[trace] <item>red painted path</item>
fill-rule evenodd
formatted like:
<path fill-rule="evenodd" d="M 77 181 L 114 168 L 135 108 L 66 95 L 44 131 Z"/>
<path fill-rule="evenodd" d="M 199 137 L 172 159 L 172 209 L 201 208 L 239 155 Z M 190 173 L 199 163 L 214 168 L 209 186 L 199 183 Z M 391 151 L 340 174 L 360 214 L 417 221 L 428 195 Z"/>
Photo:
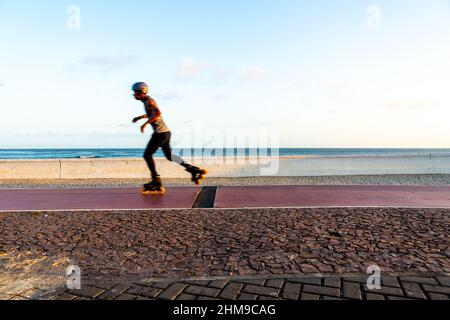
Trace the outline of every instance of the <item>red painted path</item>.
<path fill-rule="evenodd" d="M 140 188 L 119 188 L 99 189 L 95 188 L 85 189 L 8 189 L 0 190 L 0 211 L 50 210 L 72 210 L 76 209 L 80 210 L 87 209 L 132 209 L 181 208 L 191 208 L 201 188 L 195 187 L 189 187 L 185 188 L 170 188 L 164 196 L 148 196 L 142 195 Z"/>
<path fill-rule="evenodd" d="M 218 187 L 215 202 L 215 208 L 289 207 L 407 207 L 450 208 L 450 186 L 259 186 L 237 187 Z M 177 188 L 169 188 L 164 196 L 143 196 L 139 188 L 79 189 L 0 189 L 0 211 L 51 210 L 126 209 L 146 209 L 191 208 L 201 189 L 197 187 L 181 187 Z"/>
<path fill-rule="evenodd" d="M 314 185 L 312 186 L 281 186 L 259 187 L 255 186 L 243 187 L 221 187 L 215 199 L 215 207 L 220 208 L 265 207 L 423 207 L 432 208 L 439 207 L 450 208 L 450 186 L 338 186 L 324 186 Z"/>

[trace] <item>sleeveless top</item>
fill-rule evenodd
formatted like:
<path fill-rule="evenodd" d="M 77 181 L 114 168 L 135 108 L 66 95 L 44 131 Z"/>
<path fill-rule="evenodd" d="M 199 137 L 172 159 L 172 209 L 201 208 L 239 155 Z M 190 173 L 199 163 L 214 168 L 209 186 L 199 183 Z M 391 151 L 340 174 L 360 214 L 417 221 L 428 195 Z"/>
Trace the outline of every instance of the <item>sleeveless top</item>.
<path fill-rule="evenodd" d="M 169 128 L 167 126 L 161 116 L 159 119 L 152 123 L 151 124 L 155 133 L 163 133 L 170 132 Z M 156 111 L 156 109 L 150 102 L 150 97 L 146 97 L 148 98 L 144 101 L 145 110 L 149 120 L 150 119 L 151 119 Z"/>

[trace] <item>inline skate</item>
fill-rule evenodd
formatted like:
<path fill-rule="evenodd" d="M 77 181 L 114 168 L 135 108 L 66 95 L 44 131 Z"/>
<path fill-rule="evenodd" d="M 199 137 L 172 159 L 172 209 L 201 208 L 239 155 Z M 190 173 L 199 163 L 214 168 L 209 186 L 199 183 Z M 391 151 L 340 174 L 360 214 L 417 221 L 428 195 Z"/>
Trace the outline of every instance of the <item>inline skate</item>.
<path fill-rule="evenodd" d="M 161 195 L 165 193 L 167 191 L 166 190 L 162 185 L 162 181 L 160 177 L 158 175 L 155 179 L 154 177 L 153 180 L 149 183 L 145 184 L 143 187 L 142 193 L 146 195 Z"/>
<path fill-rule="evenodd" d="M 187 168 L 186 166 L 186 171 L 190 173 L 192 177 L 191 181 L 193 181 L 196 185 L 200 185 L 204 179 L 206 174 L 208 173 L 208 171 L 204 169 L 199 168 L 191 165 L 190 164 Z"/>

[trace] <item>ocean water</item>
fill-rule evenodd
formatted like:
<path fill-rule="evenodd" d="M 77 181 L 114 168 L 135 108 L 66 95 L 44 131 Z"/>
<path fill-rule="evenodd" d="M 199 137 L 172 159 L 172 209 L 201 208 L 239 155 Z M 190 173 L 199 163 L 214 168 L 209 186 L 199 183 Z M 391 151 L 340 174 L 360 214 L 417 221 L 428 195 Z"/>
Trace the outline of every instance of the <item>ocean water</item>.
<path fill-rule="evenodd" d="M 92 158 L 139 158 L 143 156 L 144 149 L 0 149 L 0 159 L 69 159 Z M 318 156 L 323 157 L 346 156 L 358 156 L 362 157 L 379 156 L 450 156 L 450 148 L 434 149 L 312 149 L 290 148 L 282 148 L 278 150 L 280 156 Z M 243 155 L 248 156 L 250 153 L 250 149 L 234 149 L 207 150 L 193 149 L 188 152 L 182 148 L 182 150 L 174 149 L 174 153 L 181 156 L 191 156 L 199 154 L 205 157 Z M 164 157 L 160 149 L 155 155 L 155 157 Z M 272 155 L 269 149 L 268 155 Z M 255 154 L 255 149 L 251 149 Z"/>

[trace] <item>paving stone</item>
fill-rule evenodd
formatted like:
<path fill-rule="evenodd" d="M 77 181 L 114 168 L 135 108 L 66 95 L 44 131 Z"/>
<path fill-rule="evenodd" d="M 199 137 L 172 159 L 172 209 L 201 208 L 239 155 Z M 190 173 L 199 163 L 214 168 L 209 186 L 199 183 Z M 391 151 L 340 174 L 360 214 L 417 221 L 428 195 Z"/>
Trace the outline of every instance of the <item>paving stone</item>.
<path fill-rule="evenodd" d="M 322 299 L 325 300 L 339 300 L 343 301 L 341 300 L 347 300 L 342 298 L 336 297 L 323 296 Z"/>
<path fill-rule="evenodd" d="M 134 300 L 146 301 L 150 301 L 155 299 L 153 299 L 148 297 L 139 296 Z"/>
<path fill-rule="evenodd" d="M 448 295 L 436 293 L 428 293 L 429 298 L 432 300 L 450 300 Z"/>
<path fill-rule="evenodd" d="M 202 286 L 206 286 L 210 281 L 208 280 L 194 280 L 190 281 L 183 281 L 184 283 L 194 285 Z"/>
<path fill-rule="evenodd" d="M 343 277 L 343 280 L 347 282 L 355 282 L 363 284 L 367 284 L 367 281 L 369 277 L 369 275 L 367 276 L 353 276 Z"/>
<path fill-rule="evenodd" d="M 221 300 L 219 299 L 207 296 L 199 296 L 198 295 L 197 300 L 201 300 L 210 301 Z"/>
<path fill-rule="evenodd" d="M 72 294 L 78 296 L 87 297 L 85 298 L 93 299 L 101 295 L 105 290 L 100 288 L 88 286 L 81 286 L 83 287 L 79 290 L 68 290 L 68 292 L 66 293 Z"/>
<path fill-rule="evenodd" d="M 107 290 L 113 287 L 116 284 L 112 281 L 96 281 L 91 283 L 89 282 L 84 285 L 86 285 L 92 287 L 100 288 L 103 289 Z"/>
<path fill-rule="evenodd" d="M 415 282 L 425 284 L 435 285 L 439 285 L 439 284 L 434 278 L 428 277 L 401 277 L 399 278 L 401 282 Z"/>
<path fill-rule="evenodd" d="M 293 282 L 304 284 L 321 285 L 321 278 L 315 277 L 310 278 L 306 278 L 298 277 L 299 278 L 294 277 L 290 277 L 286 279 L 288 280 L 286 281 Z"/>
<path fill-rule="evenodd" d="M 62 287 L 55 290 L 49 291 L 42 294 L 37 298 L 40 300 L 50 300 L 55 297 L 59 295 L 64 293 L 67 289 L 68 288 Z"/>
<path fill-rule="evenodd" d="M 364 285 L 364 290 L 367 292 L 378 294 L 388 295 L 397 296 L 404 296 L 402 290 L 399 288 L 393 288 L 385 286 L 382 286 L 380 290 L 370 290 L 365 286 Z"/>
<path fill-rule="evenodd" d="M 264 285 L 265 281 L 264 279 L 237 279 L 239 280 L 235 280 L 235 282 L 238 282 L 246 284 L 261 286 Z"/>
<path fill-rule="evenodd" d="M 161 293 L 160 293 L 158 297 L 160 299 L 169 300 L 173 300 L 189 285 L 182 283 L 174 283 L 171 285 Z"/>
<path fill-rule="evenodd" d="M 238 296 L 237 300 L 255 300 L 257 299 L 257 295 L 248 294 L 246 293 L 242 293 Z"/>
<path fill-rule="evenodd" d="M 98 299 L 103 300 L 112 300 L 117 297 L 124 293 L 129 287 L 130 289 L 130 285 L 126 284 L 118 284 L 101 294 L 98 298 Z"/>
<path fill-rule="evenodd" d="M 421 285 L 417 283 L 407 282 L 403 282 L 402 285 L 407 297 L 421 299 L 426 299 L 426 297 L 422 290 L 420 286 Z"/>
<path fill-rule="evenodd" d="M 266 282 L 265 286 L 270 287 L 281 289 L 282 288 L 284 283 L 284 279 L 270 279 Z"/>
<path fill-rule="evenodd" d="M 324 286 L 339 288 L 341 287 L 341 283 L 340 278 L 324 278 Z"/>
<path fill-rule="evenodd" d="M 309 293 L 303 293 L 305 292 L 301 293 L 300 300 L 304 300 L 308 301 L 315 300 L 320 300 L 320 295 L 311 294 Z"/>
<path fill-rule="evenodd" d="M 128 287 L 127 293 L 132 295 L 148 297 L 154 298 L 158 296 L 162 291 L 162 290 L 157 288 L 145 286 L 136 285 L 132 285 L 129 289 Z"/>
<path fill-rule="evenodd" d="M 137 296 L 135 296 L 125 293 L 124 293 L 119 296 L 115 298 L 115 300 L 122 301 L 132 300 L 136 300 L 137 298 Z"/>
<path fill-rule="evenodd" d="M 442 286 L 446 286 L 450 287 L 450 277 L 437 277 L 437 279 Z"/>
<path fill-rule="evenodd" d="M 244 284 L 232 282 L 231 282 L 226 285 L 226 286 L 222 291 L 219 296 L 221 298 L 228 300 L 235 300 L 241 291 L 244 286 Z"/>
<path fill-rule="evenodd" d="M 277 300 L 277 301 L 281 299 L 273 297 L 267 296 L 260 296 L 259 295 L 258 300 L 270 300 L 272 301 Z"/>
<path fill-rule="evenodd" d="M 386 286 L 400 288 L 400 285 L 398 280 L 396 277 L 382 276 L 381 278 L 381 282 L 382 286 Z"/>
<path fill-rule="evenodd" d="M 276 297 L 278 297 L 280 292 L 280 290 L 279 289 L 266 287 L 251 285 L 246 285 L 243 290 L 243 292 L 252 294 L 269 296 Z"/>
<path fill-rule="evenodd" d="M 31 289 L 27 291 L 20 294 L 20 296 L 21 296 L 28 299 L 38 299 L 36 298 L 40 296 L 45 292 L 38 290 L 35 289 Z"/>
<path fill-rule="evenodd" d="M 319 295 L 335 296 L 339 297 L 340 295 L 340 290 L 336 288 L 326 287 L 317 286 L 311 285 L 304 285 L 302 289 L 302 292 Z"/>
<path fill-rule="evenodd" d="M 285 299 L 294 300 L 298 300 L 299 298 L 300 293 L 301 289 L 301 284 L 296 283 L 286 282 L 286 283 L 283 288 L 281 297 Z"/>
<path fill-rule="evenodd" d="M 425 291 L 429 292 L 447 294 L 445 295 L 450 295 L 450 287 L 433 285 L 428 285 L 424 284 L 423 287 Z"/>
<path fill-rule="evenodd" d="M 52 298 L 51 300 L 73 300 L 77 298 L 77 296 L 71 294 L 65 293 L 61 293 L 63 294 L 57 295 L 57 296 Z"/>
<path fill-rule="evenodd" d="M 191 300 L 195 300 L 196 298 L 196 296 L 188 294 L 183 293 L 179 295 L 176 299 L 177 300 L 182 300 L 186 301 Z"/>
<path fill-rule="evenodd" d="M 368 293 L 366 293 L 365 296 L 366 296 L 366 300 L 386 300 L 384 296 L 380 294 Z"/>
<path fill-rule="evenodd" d="M 156 282 L 152 284 L 151 287 L 161 289 L 166 289 L 171 285 L 172 285 L 173 282 Z"/>
<path fill-rule="evenodd" d="M 215 288 L 205 287 L 194 285 L 189 285 L 184 291 L 184 292 L 189 294 L 206 296 L 211 297 L 216 297 L 220 291 L 220 290 Z"/>
<path fill-rule="evenodd" d="M 385 296 L 387 300 L 416 300 L 414 299 L 409 298 L 398 296 L 392 296 L 386 295 L 388 296 Z"/>
<path fill-rule="evenodd" d="M 343 284 L 343 289 L 342 291 L 345 298 L 357 300 L 362 300 L 362 295 L 360 285 L 360 283 L 354 282 L 350 282 L 344 281 Z"/>
<path fill-rule="evenodd" d="M 225 285 L 229 282 L 226 280 L 214 280 L 216 281 L 212 281 L 208 283 L 208 286 L 214 288 L 221 289 L 225 287 Z"/>

